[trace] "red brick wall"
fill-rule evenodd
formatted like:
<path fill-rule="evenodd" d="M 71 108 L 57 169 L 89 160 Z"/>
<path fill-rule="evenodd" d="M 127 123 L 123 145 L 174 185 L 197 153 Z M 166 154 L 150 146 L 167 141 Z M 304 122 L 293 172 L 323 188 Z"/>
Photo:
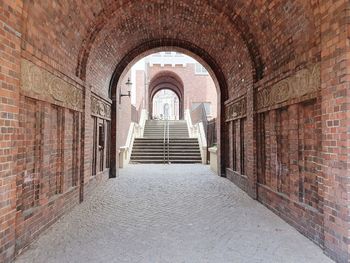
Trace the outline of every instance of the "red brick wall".
<path fill-rule="evenodd" d="M 140 1 L 131 5 L 129 11 L 134 17 L 132 25 L 128 30 L 132 30 L 127 41 L 123 41 L 117 40 L 123 37 L 119 28 L 115 28 L 114 25 L 128 24 L 128 21 L 118 20 L 123 17 L 121 9 L 115 12 L 104 28 L 99 33 L 93 44 L 87 64 L 86 69 L 87 82 L 91 84 L 99 92 L 103 92 L 109 85 L 110 78 L 106 78 L 106 75 L 112 76 L 115 69 L 116 61 L 121 61 L 129 52 L 134 51 L 141 45 L 147 44 L 148 48 L 144 51 L 147 51 L 154 45 L 146 41 L 157 40 L 164 45 L 165 41 L 161 40 L 167 37 L 171 39 L 176 33 L 182 30 L 182 36 L 180 40 L 189 41 L 188 45 L 190 50 L 190 43 L 194 43 L 205 50 L 210 51 L 210 55 L 219 63 L 222 65 L 222 72 L 227 75 L 227 79 L 231 86 L 241 87 L 238 85 L 233 85 L 235 81 L 241 82 L 242 78 L 247 84 L 252 78 L 251 64 L 248 51 L 243 41 L 238 37 L 240 34 L 231 26 L 225 26 L 230 24 L 227 17 L 218 22 L 221 10 L 213 8 L 206 9 L 204 4 L 196 6 L 196 12 L 203 14 L 207 12 L 214 22 L 206 25 L 204 32 L 201 22 L 196 23 L 189 21 L 184 21 L 179 24 L 164 20 L 163 26 L 168 28 L 168 32 L 172 32 L 170 36 L 166 36 L 159 34 L 160 30 L 150 38 L 149 32 L 143 26 L 146 22 L 151 27 L 157 27 L 157 19 L 151 10 L 149 14 L 153 14 L 142 18 L 138 16 L 140 8 L 144 8 Z M 185 6 L 175 2 L 177 13 L 187 13 Z M 227 63 L 225 61 L 245 61 L 248 63 L 235 64 Z M 160 8 L 158 3 L 150 2 L 149 7 Z M 172 9 L 171 4 L 164 1 L 164 8 Z M 226 25 L 221 27 L 220 34 L 215 25 L 217 23 Z M 210 35 L 210 41 L 205 40 L 202 35 Z M 220 43 L 214 49 L 211 43 Z M 241 52 L 234 52 L 235 48 Z M 236 74 L 229 74 L 235 70 Z M 230 91 L 234 95 L 237 91 Z M 115 43 L 113 46 L 107 43 Z"/>
<path fill-rule="evenodd" d="M 117 120 L 118 118 L 117 140 L 117 150 L 121 147 L 126 145 L 126 142 L 130 125 L 132 121 L 131 118 L 131 102 L 130 98 L 125 96 L 121 98 L 121 102 L 119 105 L 119 99 L 117 102 L 117 106 L 119 110 Z M 120 87 L 122 87 L 122 93 L 125 94 L 127 93 L 127 88 L 125 84 L 130 76 L 130 73 L 127 73 L 120 83 Z"/>
<path fill-rule="evenodd" d="M 137 70 L 136 73 L 136 84 L 135 82 L 136 88 L 136 102 L 135 106 L 137 110 L 138 110 L 142 109 L 143 105 L 143 101 L 145 100 L 145 72 L 142 70 Z"/>
<path fill-rule="evenodd" d="M 54 1 L 18 1 L 2 0 L 0 4 L 0 238 L 0 261 L 8 261 L 34 238 L 84 197 L 84 193 L 89 191 L 108 174 L 108 168 L 92 177 L 92 158 L 93 124 L 90 94 L 96 93 L 108 104 L 117 98 L 107 98 L 113 72 L 116 79 L 133 60 L 147 53 L 170 48 L 191 55 L 209 67 L 215 83 L 220 85 L 221 115 L 221 161 L 228 177 L 249 194 L 263 203 L 311 239 L 325 248 L 325 252 L 339 262 L 347 262 L 350 254 L 349 215 L 349 100 L 349 0 L 293 1 L 199 1 L 194 5 L 192 0 L 170 1 L 136 1 L 132 2 L 114 1 L 61 1 L 59 5 Z M 300 96 L 263 109 L 258 108 L 258 93 L 318 62 L 321 68 L 321 88 L 312 95 Z M 55 76 L 55 82 L 45 83 L 51 88 L 66 85 L 83 93 L 82 105 L 78 108 L 67 106 L 57 90 L 53 97 L 22 91 L 21 74 L 26 74 L 20 66 L 23 59 Z M 245 112 L 225 123 L 224 109 L 246 97 Z M 244 173 L 240 170 L 241 162 L 237 164 L 237 171 L 233 172 L 233 158 L 241 155 L 242 144 L 246 156 Z M 244 137 L 238 135 L 238 127 L 244 121 Z M 97 120 L 107 126 L 109 119 L 99 116 Z M 174 11 L 174 16 L 168 16 L 168 12 L 154 12 L 161 9 Z M 77 183 L 74 188 L 74 174 L 77 169 Z M 116 95 L 114 85 L 111 94 Z M 76 155 L 76 167 L 72 164 Z M 103 160 L 105 168 L 108 160 Z M 234 144 L 233 129 L 236 135 Z M 102 154 L 107 155 L 107 148 Z"/>
<path fill-rule="evenodd" d="M 40 132 L 41 128 L 38 123 L 38 119 L 42 116 L 37 112 L 40 112 L 39 106 L 36 101 L 29 98 L 22 97 L 24 105 L 21 108 L 23 112 L 20 112 L 20 121 L 19 125 L 20 129 L 24 129 L 26 131 L 23 140 L 23 164 L 27 173 L 23 176 L 22 187 L 22 204 L 23 210 L 29 209 L 38 205 L 39 199 L 39 193 L 38 195 L 40 184 L 39 186 L 40 163 L 41 153 L 40 148 L 36 146 L 41 138 Z"/>
<path fill-rule="evenodd" d="M 117 131 L 118 135 L 117 146 L 118 148 L 126 145 L 126 142 L 130 125 L 131 123 L 131 106 L 130 99 L 128 98 L 124 98 L 122 104 L 124 105 L 120 107 L 118 122 L 118 129 Z"/>
<path fill-rule="evenodd" d="M 80 114 L 71 110 L 67 110 L 65 113 L 65 125 L 64 130 L 65 128 L 64 144 L 65 148 L 64 149 L 64 164 L 65 164 L 63 173 L 65 176 L 63 184 L 65 188 L 63 191 L 64 192 L 68 191 L 71 187 L 76 187 L 78 182 L 79 168 L 76 164 L 78 163 L 80 150 L 79 139 L 79 134 L 80 130 L 79 123 L 79 116 Z"/>
<path fill-rule="evenodd" d="M 319 170 L 321 165 L 320 158 L 321 133 L 320 126 L 320 102 L 315 100 L 305 102 L 266 112 L 259 114 L 258 138 L 258 147 L 260 150 L 258 154 L 258 199 L 294 225 L 307 236 L 322 246 L 324 238 L 323 233 L 324 230 L 322 216 L 323 208 L 323 180 Z"/>
<path fill-rule="evenodd" d="M 19 124 L 19 104 L 20 64 L 20 51 L 21 39 L 17 36 L 21 31 L 21 19 L 22 5 L 21 1 L 14 2 L 9 0 L 5 0 L 0 3 L 0 131 L 0 226 L 0 261 L 7 261 L 14 257 L 15 245 L 15 231 L 16 203 L 16 176 L 18 171 L 16 166 L 18 149 L 19 144 L 17 140 L 20 139 L 18 134 Z"/>
<path fill-rule="evenodd" d="M 34 99 L 21 96 L 20 119 L 19 125 L 21 137 L 18 159 L 18 164 L 21 172 L 17 176 L 17 183 L 16 181 L 18 199 L 17 204 L 16 229 L 16 251 L 22 248 L 58 217 L 68 210 L 79 201 L 78 194 L 79 194 L 77 181 L 80 169 L 79 156 L 80 156 L 79 117 L 81 113 Z"/>
<path fill-rule="evenodd" d="M 350 53 L 349 38 L 350 34 L 349 27 L 349 1 L 343 0 L 331 1 L 321 1 L 321 56 L 322 90 L 321 94 L 322 98 L 321 108 L 322 116 L 322 142 L 321 159 L 322 161 L 321 172 L 324 179 L 324 204 L 325 250 L 331 256 L 339 262 L 345 262 L 349 260 L 350 248 L 350 235 L 349 206 L 350 196 L 349 191 L 350 183 L 349 179 L 350 171 L 349 145 L 350 137 L 349 129 L 350 125 L 349 120 L 349 109 L 350 97 L 349 90 L 350 70 L 349 63 Z"/>

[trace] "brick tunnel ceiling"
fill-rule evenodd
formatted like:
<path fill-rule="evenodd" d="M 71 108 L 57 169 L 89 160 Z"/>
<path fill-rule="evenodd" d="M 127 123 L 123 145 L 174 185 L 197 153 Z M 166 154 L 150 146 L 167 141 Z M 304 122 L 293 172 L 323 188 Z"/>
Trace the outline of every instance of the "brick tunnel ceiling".
<path fill-rule="evenodd" d="M 91 86 L 93 90 L 103 96 L 108 96 L 108 90 L 112 75 L 120 61 L 130 56 L 129 61 L 141 53 L 140 47 L 151 41 L 157 41 L 160 47 L 164 40 L 174 40 L 174 46 L 180 46 L 186 49 L 203 50 L 197 54 L 206 62 L 205 53 L 216 63 L 218 69 L 223 75 L 228 87 L 237 87 L 242 80 L 249 83 L 292 62 L 299 65 L 305 62 L 312 51 L 316 54 L 320 51 L 311 49 L 319 40 L 317 21 L 319 9 L 316 1 L 295 0 L 291 1 L 271 1 L 225 0 L 180 0 L 172 1 L 150 0 L 146 1 L 78 0 L 71 0 L 62 5 L 55 1 L 39 0 L 25 2 L 27 26 L 36 30 L 26 30 L 25 36 L 26 44 L 36 48 L 44 55 L 55 59 L 51 64 L 61 65 L 61 71 L 69 76 L 73 72 Z M 227 93 L 238 92 L 232 88 Z"/>

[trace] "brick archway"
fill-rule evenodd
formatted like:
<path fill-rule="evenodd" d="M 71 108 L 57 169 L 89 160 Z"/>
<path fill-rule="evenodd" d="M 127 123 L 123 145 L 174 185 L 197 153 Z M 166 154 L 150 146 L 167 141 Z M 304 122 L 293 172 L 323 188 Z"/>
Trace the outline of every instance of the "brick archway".
<path fill-rule="evenodd" d="M 227 155 L 228 148 L 220 146 L 225 144 L 223 141 L 225 128 L 223 126 L 225 122 L 224 119 L 224 111 L 223 102 L 227 100 L 228 96 L 228 92 L 226 80 L 220 68 L 216 62 L 207 52 L 191 43 L 184 41 L 169 39 L 164 39 L 160 40 L 155 40 L 151 42 L 147 42 L 132 50 L 126 55 L 116 67 L 111 80 L 109 92 L 112 103 L 111 114 L 112 112 L 111 135 L 111 162 L 110 177 L 113 178 L 117 176 L 118 159 L 116 157 L 117 150 L 116 147 L 117 130 L 116 121 L 118 117 L 118 107 L 116 107 L 116 99 L 120 91 L 117 87 L 120 87 L 119 82 L 124 76 L 135 62 L 150 54 L 162 51 L 174 51 L 182 53 L 192 57 L 200 63 L 206 68 L 213 80 L 216 87 L 218 97 L 217 104 L 218 109 L 217 118 L 218 123 L 217 127 L 218 155 L 218 160 L 219 174 L 225 175 L 225 150 Z M 180 84 L 181 84 L 181 80 L 177 80 Z"/>
<path fill-rule="evenodd" d="M 180 77 L 176 74 L 170 71 L 163 71 L 161 72 L 160 72 L 151 79 L 149 86 L 148 94 L 149 108 L 149 116 L 153 116 L 153 101 L 154 97 L 159 91 L 167 89 L 173 91 L 177 96 L 179 100 L 179 118 L 182 119 L 184 118 L 184 86 L 183 82 Z"/>
<path fill-rule="evenodd" d="M 349 64 L 348 25 L 348 0 L 320 1 L 297 0 L 293 1 L 273 0 L 249 1 L 209 0 L 145 1 L 120 0 L 102 1 L 62 0 L 58 5 L 55 0 L 19 1 L 4 0 L 0 2 L 2 32 L 0 41 L 3 45 L 0 87 L 1 168 L 0 183 L 2 189 L 0 221 L 4 222 L 0 240 L 0 260 L 10 260 L 70 207 L 82 200 L 95 183 L 107 178 L 109 172 L 115 176 L 117 166 L 115 141 L 111 142 L 112 168 L 102 165 L 99 176 L 92 173 L 95 137 L 93 132 L 98 125 L 114 125 L 112 139 L 116 139 L 116 99 L 119 93 L 117 86 L 119 80 L 135 60 L 151 52 L 170 49 L 194 56 L 197 61 L 206 66 L 218 89 L 219 99 L 219 160 L 222 174 L 226 173 L 235 184 L 285 219 L 339 262 L 346 262 L 350 256 L 349 190 L 350 186 L 349 173 Z"/>

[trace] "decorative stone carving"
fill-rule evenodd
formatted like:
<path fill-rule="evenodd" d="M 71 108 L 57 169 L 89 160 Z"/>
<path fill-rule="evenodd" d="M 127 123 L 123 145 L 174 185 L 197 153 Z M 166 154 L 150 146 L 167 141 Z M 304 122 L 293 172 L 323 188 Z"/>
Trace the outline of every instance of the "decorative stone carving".
<path fill-rule="evenodd" d="M 272 86 L 259 91 L 257 94 L 257 110 L 267 107 L 272 106 L 276 104 L 284 102 L 291 99 L 299 98 L 306 95 L 316 91 L 320 88 L 321 84 L 320 75 L 320 68 L 319 64 L 314 65 L 314 66 L 300 70 L 294 75 L 278 82 Z"/>
<path fill-rule="evenodd" d="M 100 116 L 101 117 L 110 119 L 111 117 L 111 105 L 93 96 L 91 98 L 91 113 L 94 115 Z"/>
<path fill-rule="evenodd" d="M 22 90 L 32 92 L 43 97 L 43 98 L 47 97 L 52 99 L 56 102 L 66 107 L 81 110 L 83 109 L 83 91 L 77 88 L 73 85 L 59 78 L 53 74 L 37 66 L 28 60 L 22 59 L 21 64 L 21 86 Z"/>
<path fill-rule="evenodd" d="M 247 111 L 246 109 L 247 107 L 247 103 L 246 96 L 238 101 L 226 106 L 225 111 L 225 121 L 231 121 L 245 116 Z"/>

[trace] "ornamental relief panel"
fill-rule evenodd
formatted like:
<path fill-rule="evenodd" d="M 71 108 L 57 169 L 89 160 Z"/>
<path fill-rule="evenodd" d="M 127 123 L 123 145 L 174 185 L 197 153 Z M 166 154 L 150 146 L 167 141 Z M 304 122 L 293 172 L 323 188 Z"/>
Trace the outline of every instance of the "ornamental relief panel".
<path fill-rule="evenodd" d="M 272 86 L 268 88 L 258 91 L 257 96 L 257 109 L 259 110 L 280 103 L 293 99 L 299 98 L 308 94 L 315 92 L 319 90 L 321 85 L 320 72 L 320 66 L 321 65 L 317 64 L 313 66 L 299 71 L 294 75 L 278 82 Z"/>
<path fill-rule="evenodd" d="M 225 111 L 225 120 L 226 122 L 234 120 L 245 116 L 247 111 L 247 101 L 245 96 L 244 98 L 238 101 L 226 106 Z"/>
<path fill-rule="evenodd" d="M 111 119 L 111 105 L 93 96 L 91 98 L 91 113 L 94 115 L 101 116 L 99 117 Z"/>
<path fill-rule="evenodd" d="M 72 109 L 79 110 L 83 110 L 83 91 L 77 88 L 73 85 L 65 81 L 51 73 L 37 66 L 31 62 L 27 60 L 22 59 L 21 64 L 21 90 L 31 92 L 43 97 L 50 98 L 56 103 Z"/>

